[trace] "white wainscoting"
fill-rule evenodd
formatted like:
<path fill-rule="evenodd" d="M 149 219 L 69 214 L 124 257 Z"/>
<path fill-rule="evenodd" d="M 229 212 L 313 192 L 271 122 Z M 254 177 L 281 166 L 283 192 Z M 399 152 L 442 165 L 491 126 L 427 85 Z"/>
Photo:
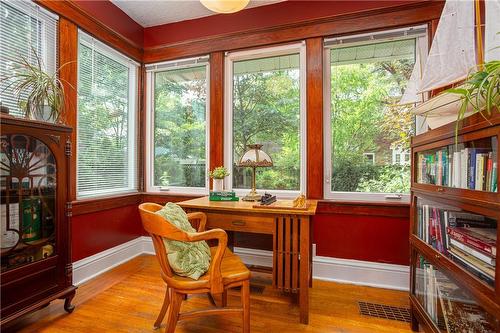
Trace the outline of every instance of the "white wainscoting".
<path fill-rule="evenodd" d="M 313 278 L 321 280 L 399 290 L 409 290 L 409 267 L 407 266 L 327 257 L 316 256 L 313 259 Z M 83 259 L 73 263 L 73 284 L 78 285 L 141 254 L 154 254 L 154 249 L 150 237 L 142 236 L 128 242 Z M 272 267 L 272 251 L 234 247 L 234 252 L 238 254 L 246 264 Z"/>

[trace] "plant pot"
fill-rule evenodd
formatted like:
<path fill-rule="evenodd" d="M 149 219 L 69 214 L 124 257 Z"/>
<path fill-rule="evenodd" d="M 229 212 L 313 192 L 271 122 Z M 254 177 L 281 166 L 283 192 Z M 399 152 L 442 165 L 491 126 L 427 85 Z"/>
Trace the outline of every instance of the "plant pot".
<path fill-rule="evenodd" d="M 55 120 L 53 116 L 52 115 L 52 110 L 50 106 L 46 105 L 45 105 L 41 107 L 41 110 L 34 115 L 35 120 L 39 120 L 47 122 L 55 122 Z"/>
<path fill-rule="evenodd" d="M 224 179 L 215 179 L 214 177 L 213 182 L 213 191 L 219 192 L 224 190 Z"/>

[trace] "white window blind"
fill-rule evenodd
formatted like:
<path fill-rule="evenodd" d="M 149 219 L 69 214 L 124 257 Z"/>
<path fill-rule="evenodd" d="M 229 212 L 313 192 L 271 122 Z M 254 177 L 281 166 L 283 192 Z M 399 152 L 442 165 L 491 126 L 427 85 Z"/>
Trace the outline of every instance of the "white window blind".
<path fill-rule="evenodd" d="M 137 190 L 137 182 L 136 167 L 137 163 L 136 144 L 136 127 L 137 109 L 136 105 L 137 81 L 137 64 L 130 59 L 84 33 L 80 31 L 79 36 L 78 74 L 78 116 L 77 131 L 78 143 L 77 166 L 77 197 L 84 197 L 106 195 L 132 191 Z"/>
<path fill-rule="evenodd" d="M 36 64 L 36 58 L 35 53 L 42 61 L 42 65 L 45 70 L 50 73 L 54 73 L 57 61 L 57 25 L 58 17 L 42 8 L 30 1 L 0 1 L 0 105 L 8 107 L 10 114 L 17 115 L 24 115 L 19 106 L 19 102 L 24 100 L 27 96 L 18 96 L 10 86 L 11 82 L 8 78 L 12 74 L 14 66 L 23 58 L 27 60 L 32 64 Z"/>

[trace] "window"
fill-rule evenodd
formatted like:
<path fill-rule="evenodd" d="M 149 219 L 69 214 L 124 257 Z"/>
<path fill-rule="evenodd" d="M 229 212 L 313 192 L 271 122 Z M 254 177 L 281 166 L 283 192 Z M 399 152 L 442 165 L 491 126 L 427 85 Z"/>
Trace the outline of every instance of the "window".
<path fill-rule="evenodd" d="M 77 197 L 86 197 L 121 193 L 137 190 L 137 179 L 136 168 L 137 162 L 136 141 L 137 107 L 136 102 L 138 65 L 131 60 L 81 31 L 79 35 L 78 66 L 78 101 L 77 134 L 78 145 L 77 156 Z"/>
<path fill-rule="evenodd" d="M 410 112 L 410 107 L 398 104 L 403 94 L 415 64 L 416 58 L 416 47 L 418 38 L 426 38 L 426 31 L 424 27 L 417 27 L 366 35 L 353 36 L 325 41 L 325 57 L 330 66 L 326 66 L 325 81 L 325 169 L 326 173 L 325 186 L 325 198 L 351 198 L 354 191 L 356 198 L 373 199 L 382 199 L 389 193 L 404 194 L 409 193 L 410 181 L 410 166 L 406 156 L 415 127 L 415 118 Z"/>
<path fill-rule="evenodd" d="M 57 16 L 43 9 L 30 1 L 18 1 L 12 2 L 0 1 L 0 16 L 1 20 L 0 29 L 0 79 L 0 105 L 8 107 L 10 115 L 25 116 L 20 105 L 27 96 L 18 96 L 10 86 L 9 88 L 10 80 L 2 80 L 9 76 L 17 62 L 24 58 L 32 64 L 36 64 L 36 60 L 37 56 L 43 61 L 42 67 L 49 73 L 54 73 L 56 66 L 57 24 Z"/>
<path fill-rule="evenodd" d="M 208 116 L 208 57 L 157 64 L 147 66 L 148 76 L 148 112 L 151 136 L 149 140 L 149 189 L 154 190 L 167 190 L 176 192 L 207 193 L 208 189 L 207 174 L 208 162 L 208 128 L 207 124 Z"/>
<path fill-rule="evenodd" d="M 247 145 L 256 143 L 264 145 L 262 149 L 270 155 L 275 166 L 266 168 L 257 168 L 256 187 L 262 191 L 274 191 L 284 195 L 305 190 L 305 110 L 304 106 L 305 92 L 305 78 L 304 74 L 305 47 L 302 43 L 295 45 L 231 53 L 226 58 L 226 76 L 225 163 L 231 173 L 228 186 L 234 190 L 251 188 L 251 169 L 238 167 L 238 161 L 247 149 Z"/>
<path fill-rule="evenodd" d="M 373 153 L 363 153 L 363 155 L 365 158 L 367 163 L 373 165 L 375 164 L 375 154 Z"/>

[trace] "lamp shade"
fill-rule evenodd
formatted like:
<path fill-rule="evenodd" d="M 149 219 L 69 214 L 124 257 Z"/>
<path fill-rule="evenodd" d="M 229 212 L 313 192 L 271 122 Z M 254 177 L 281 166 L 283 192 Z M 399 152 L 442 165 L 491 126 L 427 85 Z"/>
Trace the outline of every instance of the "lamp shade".
<path fill-rule="evenodd" d="M 250 0 L 200 0 L 201 3 L 208 9 L 214 12 L 219 13 L 233 13 L 241 10 L 245 8 L 248 4 Z"/>
<path fill-rule="evenodd" d="M 238 166 L 245 167 L 269 167 L 273 166 L 273 162 L 270 156 L 265 152 L 261 150 L 262 146 L 261 144 L 255 144 L 246 146 L 249 148 L 243 155 L 240 159 Z"/>

